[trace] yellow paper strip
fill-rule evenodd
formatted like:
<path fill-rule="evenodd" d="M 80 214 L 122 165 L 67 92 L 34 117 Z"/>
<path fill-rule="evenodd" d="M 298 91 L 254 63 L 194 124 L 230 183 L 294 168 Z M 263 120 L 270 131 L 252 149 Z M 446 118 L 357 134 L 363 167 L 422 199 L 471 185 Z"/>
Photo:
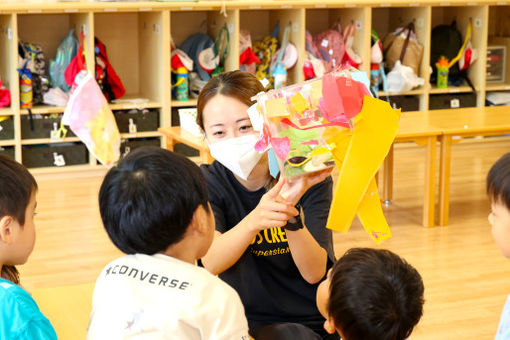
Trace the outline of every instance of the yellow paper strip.
<path fill-rule="evenodd" d="M 275 99 L 270 99 L 265 102 L 266 109 L 266 113 L 267 117 L 288 117 L 290 114 L 287 107 L 286 99 L 284 98 L 277 98 Z"/>

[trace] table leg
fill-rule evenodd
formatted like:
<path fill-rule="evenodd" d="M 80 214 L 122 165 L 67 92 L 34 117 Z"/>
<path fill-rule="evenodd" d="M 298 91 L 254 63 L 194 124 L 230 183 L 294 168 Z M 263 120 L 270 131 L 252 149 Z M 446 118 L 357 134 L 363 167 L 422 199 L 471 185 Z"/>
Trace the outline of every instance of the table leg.
<path fill-rule="evenodd" d="M 387 204 L 392 200 L 393 186 L 393 176 L 394 154 L 394 149 L 392 144 L 388 153 L 384 161 L 383 176 L 383 201 Z"/>
<path fill-rule="evenodd" d="M 423 211 L 423 226 L 427 227 L 431 227 L 434 225 L 435 209 L 435 180 L 436 158 L 436 148 L 437 136 L 431 136 L 427 137 L 426 148 L 426 158 L 425 177 Z"/>
<path fill-rule="evenodd" d="M 200 154 L 201 164 L 210 164 L 212 163 L 214 159 L 211 157 L 209 152 L 204 150 L 200 150 Z"/>
<path fill-rule="evenodd" d="M 441 136 L 441 146 L 440 169 L 440 173 L 439 210 L 439 225 L 444 226 L 448 225 L 449 211 L 450 178 L 451 166 L 451 156 L 452 140 L 452 136 L 446 135 Z"/>
<path fill-rule="evenodd" d="M 173 137 L 169 135 L 166 135 L 165 138 L 165 148 L 170 151 L 174 151 L 174 147 L 175 143 Z"/>

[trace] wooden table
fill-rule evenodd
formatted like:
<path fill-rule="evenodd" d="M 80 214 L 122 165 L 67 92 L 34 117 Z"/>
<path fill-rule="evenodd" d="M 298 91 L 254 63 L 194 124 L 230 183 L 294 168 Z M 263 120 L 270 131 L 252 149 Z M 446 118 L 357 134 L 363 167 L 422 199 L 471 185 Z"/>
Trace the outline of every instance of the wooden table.
<path fill-rule="evenodd" d="M 411 112 L 409 113 L 403 112 L 399 124 L 399 129 L 396 136 L 395 142 L 413 142 L 426 147 L 424 187 L 422 226 L 431 227 L 434 225 L 435 211 L 435 181 L 436 159 L 436 146 L 438 138 L 443 134 L 441 130 L 430 124 L 428 112 Z M 383 199 L 387 202 L 391 201 L 392 197 L 393 181 L 393 145 L 383 164 L 384 170 L 383 190 L 382 195 Z"/>
<path fill-rule="evenodd" d="M 205 141 L 204 137 L 198 137 L 181 128 L 180 126 L 172 126 L 174 127 L 159 128 L 158 130 L 165 138 L 165 148 L 173 152 L 175 144 L 182 143 L 199 150 L 200 154 L 200 158 L 202 163 L 209 164 L 214 160 L 210 154 L 208 146 Z"/>
<path fill-rule="evenodd" d="M 439 201 L 439 225 L 444 226 L 448 224 L 449 210 L 450 181 L 451 163 L 451 151 L 454 138 L 459 138 L 477 136 L 486 136 L 507 134 L 510 133 L 510 110 L 506 107 L 478 107 L 474 108 L 470 108 L 439 110 L 430 111 L 428 119 L 429 123 L 443 131 L 440 138 L 441 144 L 440 158 Z"/>

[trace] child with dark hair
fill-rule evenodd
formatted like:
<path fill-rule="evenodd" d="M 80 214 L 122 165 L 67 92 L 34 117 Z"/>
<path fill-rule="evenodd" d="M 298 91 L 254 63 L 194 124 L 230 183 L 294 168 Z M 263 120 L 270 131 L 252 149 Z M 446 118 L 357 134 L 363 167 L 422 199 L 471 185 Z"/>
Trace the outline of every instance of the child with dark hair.
<path fill-rule="evenodd" d="M 491 202 L 491 212 L 488 218 L 492 228 L 492 234 L 495 241 L 503 256 L 510 259 L 510 153 L 506 153 L 492 166 L 488 174 L 486 183 L 487 193 Z M 510 339 L 510 295 L 507 300 L 500 318 L 500 321 L 495 339 L 496 340 Z"/>
<path fill-rule="evenodd" d="M 34 219 L 36 203 L 37 182 L 24 166 L 5 156 L 0 155 L 0 266 L 1 270 L 0 287 L 0 339 L 57 339 L 56 333 L 48 320 L 40 311 L 36 303 L 27 291 L 19 286 L 19 274 L 15 266 L 25 263 L 33 250 L 35 241 L 35 232 Z"/>
<path fill-rule="evenodd" d="M 204 256 L 212 243 L 215 227 L 214 219 L 208 200 L 205 180 L 199 168 L 187 158 L 160 148 L 150 147 L 136 149 L 108 172 L 100 188 L 99 199 L 100 214 L 107 233 L 114 244 L 127 255 L 108 264 L 97 280 L 93 297 L 93 306 L 87 339 L 151 338 L 194 339 L 248 339 L 248 327 L 241 301 L 234 289 L 204 269 L 195 265 L 197 260 Z"/>
<path fill-rule="evenodd" d="M 328 333 L 332 334 L 337 330 L 343 340 L 403 340 L 409 337 L 422 315 L 424 299 L 424 286 L 420 275 L 417 270 L 397 255 L 388 250 L 382 250 L 366 248 L 354 248 L 347 251 L 335 264 L 328 274 L 328 278 L 322 282 L 317 291 L 317 306 L 326 319 L 324 327 Z"/>

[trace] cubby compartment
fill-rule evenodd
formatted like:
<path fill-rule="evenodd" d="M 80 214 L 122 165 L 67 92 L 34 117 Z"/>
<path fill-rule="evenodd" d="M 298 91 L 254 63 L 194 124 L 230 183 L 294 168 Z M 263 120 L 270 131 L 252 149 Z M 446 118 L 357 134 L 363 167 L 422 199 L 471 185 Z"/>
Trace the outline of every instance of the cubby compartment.
<path fill-rule="evenodd" d="M 289 42 L 295 45 L 298 52 L 298 58 L 296 63 L 293 68 L 287 70 L 287 85 L 297 83 L 304 80 L 303 69 L 305 45 L 305 8 L 288 9 L 269 9 L 265 10 L 261 9 L 248 9 L 240 11 L 240 29 L 250 31 L 252 43 L 262 40 L 266 36 L 272 35 L 277 23 L 279 23 L 279 28 L 277 38 L 279 43 L 281 43 L 285 27 L 290 23 L 291 26 Z"/>
<path fill-rule="evenodd" d="M 429 110 L 447 109 L 462 108 L 469 107 L 477 107 L 477 100 L 480 96 L 479 94 L 472 92 L 470 93 L 460 93 L 452 94 L 454 93 L 444 94 L 434 94 L 430 95 L 429 100 Z"/>
<path fill-rule="evenodd" d="M 7 156 L 13 159 L 15 159 L 15 148 L 12 146 L 0 146 L 0 155 Z"/>
<path fill-rule="evenodd" d="M 52 167 L 59 167 L 73 165 L 88 164 L 89 154 L 84 144 L 80 143 L 62 143 L 60 144 L 45 144 L 26 146 L 22 146 L 22 163 L 29 168 Z"/>
<path fill-rule="evenodd" d="M 510 49 L 510 6 L 489 6 L 488 37 L 486 75 L 486 91 L 493 91 L 510 90 L 510 68 L 508 64 Z"/>
<path fill-rule="evenodd" d="M 353 51 L 360 57 L 362 62 L 357 69 L 364 71 L 370 71 L 370 12 L 369 8 L 358 7 L 360 8 L 340 8 L 318 9 L 306 9 L 306 30 L 314 37 L 320 33 L 333 28 L 337 22 L 340 24 L 343 33 L 348 25 L 354 25 L 353 38 Z"/>
<path fill-rule="evenodd" d="M 371 15 L 372 28 L 377 34 L 383 43 L 388 36 L 400 28 L 403 28 L 410 23 L 414 23 L 414 28 L 416 36 L 418 42 L 423 48 L 422 58 L 418 68 L 418 77 L 425 79 L 425 84 L 405 93 L 399 93 L 399 95 L 414 95 L 423 93 L 429 88 L 428 84 L 429 78 L 430 34 L 430 19 L 431 11 L 430 7 L 424 7 L 414 6 L 410 7 L 389 7 L 373 8 Z M 386 72 L 392 71 L 387 69 Z"/>
<path fill-rule="evenodd" d="M 52 131 L 58 131 L 61 125 L 61 114 L 56 116 L 52 115 L 35 115 L 31 118 L 28 114 L 21 117 L 21 136 L 23 140 L 32 139 L 40 139 L 44 138 L 47 139 L 52 139 Z M 76 137 L 76 136 L 69 127 L 66 127 L 67 130 L 66 137 Z"/>
<path fill-rule="evenodd" d="M 486 96 L 485 105 L 488 106 L 506 106 L 510 105 L 510 91 L 489 91 L 491 92 L 486 92 Z"/>
<path fill-rule="evenodd" d="M 129 110 L 122 110 L 114 111 L 115 118 L 120 133 L 136 133 L 141 132 L 156 131 L 159 126 L 159 122 L 160 110 L 156 109 L 133 109 Z"/>
<path fill-rule="evenodd" d="M 239 54 L 238 33 L 239 11 L 235 10 L 226 10 L 226 16 L 216 10 L 208 11 L 174 11 L 170 12 L 170 34 L 175 47 L 181 48 L 183 42 L 192 35 L 196 33 L 208 34 L 214 44 L 222 32 L 222 37 L 227 32 L 229 37 L 226 50 L 227 54 L 224 60 L 224 70 L 234 70 L 239 68 Z M 205 80 L 200 79 L 195 86 L 200 89 L 200 84 L 205 84 Z M 181 104 L 176 100 L 172 100 L 172 106 Z M 188 99 L 197 98 L 189 93 Z M 190 77 L 188 72 L 188 84 L 190 84 Z"/>
<path fill-rule="evenodd" d="M 121 143 L 120 149 L 121 155 L 125 156 L 126 155 L 138 148 L 142 147 L 153 146 L 159 147 L 161 144 L 160 138 L 154 137 L 153 138 L 149 138 L 129 139 L 123 139 Z"/>
<path fill-rule="evenodd" d="M 0 116 L 0 140 L 10 140 L 14 139 L 14 119 L 13 117 L 5 116 Z"/>
<path fill-rule="evenodd" d="M 487 36 L 486 31 L 488 19 L 488 6 L 469 6 L 436 7 L 432 7 L 431 26 L 431 32 L 436 27 L 440 25 L 451 25 L 454 20 L 456 21 L 456 26 L 462 37 L 464 43 L 468 26 L 471 22 L 472 31 L 471 32 L 471 43 L 473 48 L 482 53 L 486 50 L 487 42 Z M 478 92 L 485 83 L 485 55 L 480 55 L 478 59 L 471 64 L 467 70 L 468 77 Z M 451 92 L 451 90 L 468 93 L 473 91 L 464 80 L 462 86 L 450 86 L 446 89 L 437 88 L 436 84 L 432 84 L 431 93 L 440 93 Z M 483 105 L 483 96 L 478 96 L 478 105 Z M 431 65 L 438 61 L 430 60 Z M 431 41 L 432 45 L 435 42 Z"/>
<path fill-rule="evenodd" d="M 414 95 L 395 95 L 397 96 L 391 95 L 393 96 L 389 96 L 389 102 L 391 106 L 395 109 L 401 109 L 402 112 L 415 111 L 420 110 L 420 96 Z M 379 98 L 385 100 L 388 98 L 384 96 Z"/>
<path fill-rule="evenodd" d="M 164 12 L 127 12 L 109 13 L 94 13 L 94 34 L 106 47 L 106 51 L 110 62 L 125 88 L 125 95 L 119 99 L 123 102 L 129 102 L 133 100 L 135 108 L 138 102 L 133 99 L 144 99 L 145 102 L 141 101 L 145 107 L 162 107 L 164 100 L 165 87 L 164 79 L 166 79 L 162 71 L 164 67 L 164 57 L 168 47 L 164 42 L 163 21 Z"/>
<path fill-rule="evenodd" d="M 0 109 L 0 114 L 8 114 L 12 113 L 11 109 L 13 100 L 17 100 L 17 85 L 18 75 L 13 66 L 17 60 L 16 54 L 17 52 L 14 30 L 16 21 L 16 17 L 13 13 L 8 15 L 0 15 L 0 79 L 2 82 L 4 87 L 10 91 L 10 105 L 3 105 Z"/>
<path fill-rule="evenodd" d="M 74 28 L 74 35 L 76 39 L 82 30 L 88 36 L 91 28 L 90 22 L 92 13 L 62 13 L 60 14 L 25 14 L 17 16 L 18 38 L 21 42 L 34 44 L 40 46 L 44 55 L 44 59 L 46 71 L 46 75 L 49 80 L 49 63 L 51 59 L 55 59 L 57 50 L 63 38 L 67 36 L 70 30 Z M 40 113 L 62 112 L 64 108 L 57 108 L 40 104 L 33 108 Z M 18 51 L 16 47 L 16 63 L 17 65 Z M 22 110 L 22 114 L 26 114 L 28 110 Z"/>

